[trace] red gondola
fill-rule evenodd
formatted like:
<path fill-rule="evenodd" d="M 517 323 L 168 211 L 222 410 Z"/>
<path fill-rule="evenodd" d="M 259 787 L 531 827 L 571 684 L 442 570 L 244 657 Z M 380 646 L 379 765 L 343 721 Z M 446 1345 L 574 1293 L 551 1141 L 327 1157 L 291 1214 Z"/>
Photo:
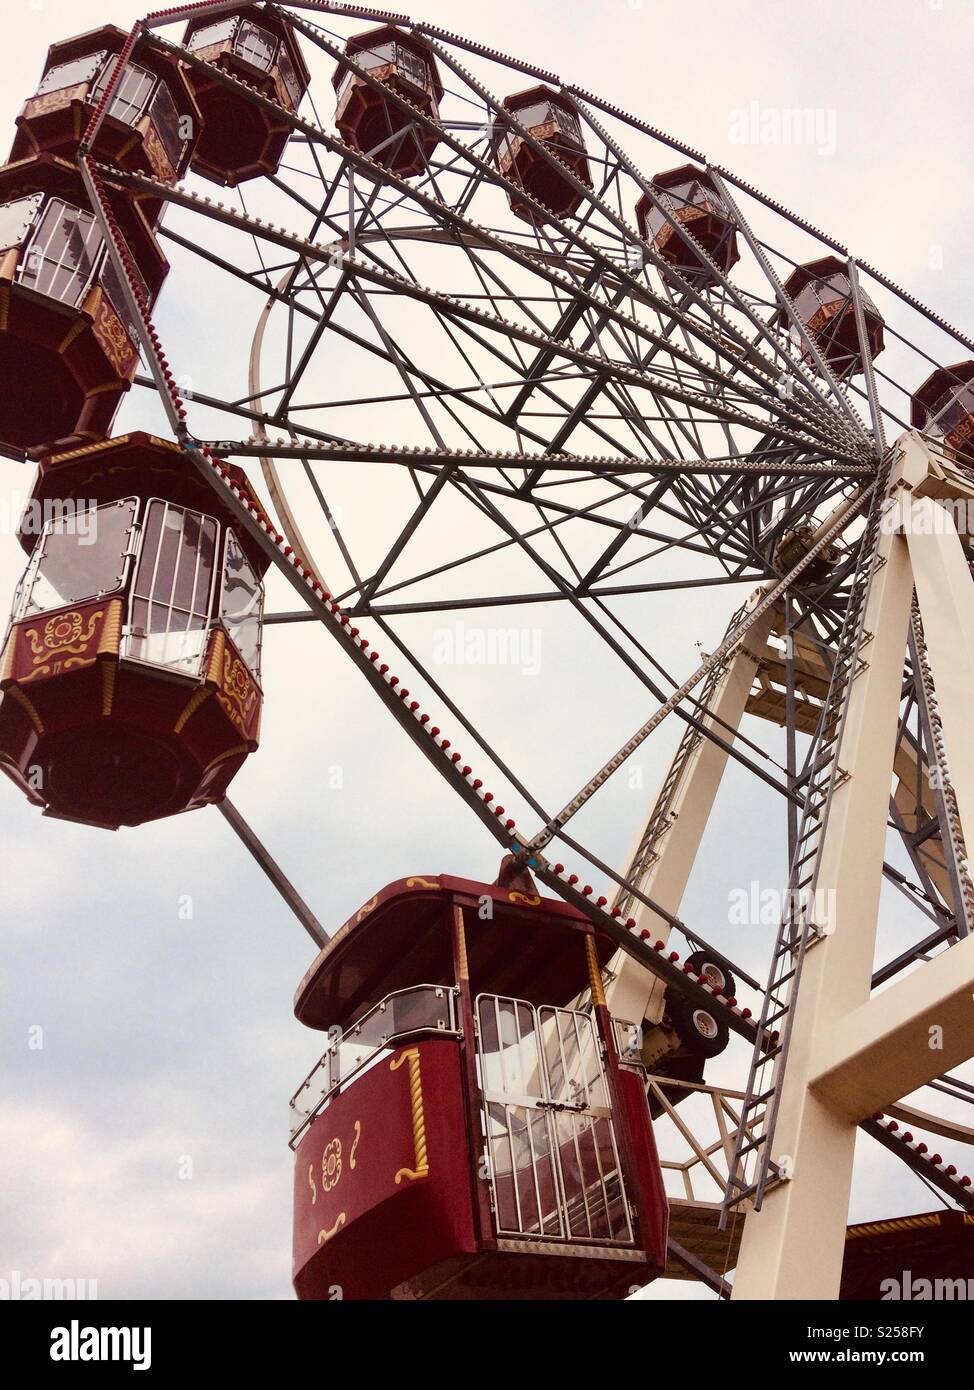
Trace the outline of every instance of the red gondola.
<path fill-rule="evenodd" d="M 574 187 L 567 174 L 591 189 L 592 185 L 586 149 L 577 110 L 570 98 L 544 85 L 537 86 L 505 98 L 503 104 L 544 148 L 547 153 L 538 152 L 499 115 L 493 123 L 492 144 L 499 171 L 557 217 L 564 218 L 573 215 L 582 201 L 583 193 Z M 547 220 L 513 192 L 509 196 L 510 208 L 519 217 L 536 225 Z"/>
<path fill-rule="evenodd" d="M 0 167 L 0 377 L 5 385 L 0 397 L 0 442 L 18 449 L 51 448 L 58 442 L 79 442 L 102 438 L 109 429 L 122 394 L 128 389 L 138 361 L 138 333 L 77 167 L 56 156 L 42 155 Z M 169 267 L 140 203 L 110 186 L 107 195 L 150 303 L 154 300 Z"/>
<path fill-rule="evenodd" d="M 165 182 L 174 182 L 186 172 L 200 125 L 200 114 L 180 62 L 140 41 L 126 64 L 91 149 L 96 158 L 127 170 L 142 170 Z M 38 92 L 27 101 L 17 119 L 18 131 L 10 157 L 15 161 L 43 152 L 74 160 L 83 134 L 112 74 L 128 35 L 115 26 L 108 25 L 50 46 Z"/>
<path fill-rule="evenodd" d="M 688 164 L 656 175 L 652 181 L 653 198 L 643 193 L 636 205 L 637 224 L 643 240 L 651 243 L 658 255 L 684 276 L 712 281 L 716 278 L 711 267 L 673 225 L 666 215 L 682 225 L 725 275 L 739 259 L 735 223 L 709 172 Z"/>
<path fill-rule="evenodd" d="M 135 824 L 221 800 L 231 779 L 257 743 L 262 699 L 259 670 L 265 556 L 177 446 L 140 432 L 42 459 L 20 530 L 21 543 L 32 555 L 15 597 L 13 613 L 0 660 L 0 766 L 45 813 L 108 828 Z M 233 468 L 233 482 L 246 489 L 244 472 Z"/>
<path fill-rule="evenodd" d="M 218 77 L 214 69 L 245 83 L 290 113 L 296 113 L 311 78 L 291 25 L 275 13 L 255 5 L 243 5 L 216 19 L 204 16 L 188 23 L 183 45 L 208 66 L 187 65 L 187 74 L 204 122 L 191 164 L 196 173 L 228 187 L 251 179 L 276 173 L 291 133 L 291 126 Z"/>
<path fill-rule="evenodd" d="M 336 124 L 343 140 L 402 178 L 421 174 L 438 142 L 437 134 L 411 119 L 410 114 L 343 63 L 339 63 L 332 78 L 337 97 Z M 346 44 L 346 54 L 397 97 L 404 99 L 426 116 L 436 122 L 443 91 L 433 53 L 422 39 L 387 25 L 351 37 Z"/>
<path fill-rule="evenodd" d="M 839 1299 L 848 1301 L 969 1299 L 974 1297 L 974 1216 L 960 1210 L 939 1211 L 852 1225 L 847 1230 Z"/>
<path fill-rule="evenodd" d="M 842 376 L 860 374 L 864 368 L 857 326 L 852 287 L 844 264 L 835 257 L 825 257 L 796 268 L 784 284 L 784 288 L 824 360 Z M 884 320 L 868 294 L 859 288 L 868 347 L 872 358 L 877 357 L 884 349 Z M 777 315 L 777 321 L 782 324 L 788 322 L 784 313 Z M 807 360 L 812 357 L 806 350 L 804 354 Z"/>
<path fill-rule="evenodd" d="M 385 887 L 344 925 L 319 955 L 297 990 L 294 1012 L 305 1025 L 331 1033 L 330 1047 L 291 1101 L 295 1155 L 294 1284 L 301 1299 L 351 1298 L 448 1299 L 622 1297 L 661 1274 L 667 1255 L 667 1205 L 638 1056 L 623 1050 L 602 998 L 600 970 L 616 949 L 584 915 L 560 901 L 541 899 L 527 874 L 492 885 L 439 875 L 410 877 Z M 590 1012 L 571 1007 L 570 1001 L 594 984 L 596 1003 Z"/>
<path fill-rule="evenodd" d="M 968 360 L 950 366 L 936 369 L 915 392 L 911 401 L 911 422 L 914 428 L 943 441 L 944 446 L 961 462 L 968 465 L 974 464 L 974 361 Z"/>

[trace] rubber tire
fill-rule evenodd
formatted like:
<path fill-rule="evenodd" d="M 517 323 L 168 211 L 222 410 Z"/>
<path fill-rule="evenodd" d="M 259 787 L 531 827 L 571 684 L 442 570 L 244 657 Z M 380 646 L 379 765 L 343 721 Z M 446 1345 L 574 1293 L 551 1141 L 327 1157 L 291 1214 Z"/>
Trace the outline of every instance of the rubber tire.
<path fill-rule="evenodd" d="M 719 992 L 727 999 L 736 997 L 736 983 L 733 976 L 723 963 L 718 960 L 711 953 L 701 950 L 692 953 L 686 960 L 685 964 L 691 968 L 696 974 L 711 983 L 705 974 L 707 968 L 717 971 L 723 978 L 723 987 L 715 986 L 715 992 Z"/>
<path fill-rule="evenodd" d="M 697 1003 L 684 996 L 669 996 L 667 1009 L 672 1025 L 682 1045 L 694 1053 L 707 1059 L 715 1057 L 724 1051 L 729 1041 L 729 1030 L 726 1024 Z M 700 1031 L 694 1017 L 699 1014 L 705 1014 L 714 1029 L 711 1037 Z"/>

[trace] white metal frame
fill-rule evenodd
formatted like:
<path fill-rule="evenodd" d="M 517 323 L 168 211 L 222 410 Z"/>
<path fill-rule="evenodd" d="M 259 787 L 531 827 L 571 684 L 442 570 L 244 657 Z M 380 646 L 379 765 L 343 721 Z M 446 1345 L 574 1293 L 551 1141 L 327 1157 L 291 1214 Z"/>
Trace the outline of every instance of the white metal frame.
<path fill-rule="evenodd" d="M 221 541 L 221 523 L 209 514 L 175 504 L 164 499 L 154 497 L 146 500 L 142 515 L 135 574 L 129 599 L 120 654 L 124 659 L 177 675 L 198 678 L 204 663 L 209 636 L 217 620 L 214 611 L 214 602 L 223 556 Z M 184 520 L 188 515 L 210 523 L 215 529 L 213 544 L 213 564 L 204 608 L 181 608 L 175 604 L 176 584 L 180 569 L 181 541 L 172 574 L 167 601 L 158 598 L 156 589 L 167 518 L 177 512 Z M 154 659 L 138 652 L 135 645 L 156 636 L 188 636 L 189 632 L 200 634 L 199 652 L 192 664 Z M 153 506 L 164 508 L 147 594 L 137 594 L 136 589 L 146 552 L 147 525 Z M 135 633 L 133 616 L 136 600 L 147 604 L 150 621 L 153 607 L 160 606 L 167 608 L 167 622 L 163 633 L 154 633 L 151 626 L 141 635 Z M 172 621 L 174 612 L 189 619 L 203 617 L 202 627 L 174 627 Z M 192 588 L 193 603 L 198 589 L 201 549 L 197 546 Z"/>
<path fill-rule="evenodd" d="M 483 992 L 474 1000 L 482 1108 L 496 1233 L 502 1235 L 575 1244 L 632 1245 L 634 1234 L 604 1066 L 594 1021 L 588 1013 L 551 1006 L 534 1006 L 530 1002 Z M 517 1033 L 516 1045 L 522 1070 L 526 1061 L 522 1050 L 527 1044 L 534 1074 L 508 1078 L 504 1054 L 513 1048 L 503 1037 L 501 1006 L 510 1006 Z M 510 1177 L 518 1224 L 504 1226 L 497 1177 L 496 1155 L 506 1147 L 510 1160 Z M 538 1222 L 537 1228 L 523 1214 L 517 1176 L 530 1168 Z M 511 1111 L 519 1112 L 530 1151 L 528 1166 L 517 1160 Z M 497 1041 L 496 1050 L 486 1048 L 482 1009 L 493 1009 Z M 548 1166 L 554 1209 L 543 1209 L 541 1167 Z M 610 1143 L 614 1164 L 610 1172 L 603 1168 L 598 1129 Z M 548 1045 L 556 1038 L 561 1082 L 552 1076 Z M 567 1180 L 563 1155 L 567 1147 L 578 1168 L 572 1185 Z M 500 1062 L 500 1088 L 487 1073 L 491 1056 Z M 519 1011 L 526 1010 L 532 1023 L 530 1034 L 522 1034 Z M 588 1160 L 583 1156 L 581 1145 L 587 1128 L 591 1151 Z M 574 1060 L 566 1052 L 565 1037 L 575 1038 Z M 622 1232 L 612 1233 L 619 1216 L 622 1221 Z M 503 1122 L 495 1113 L 503 1108 Z"/>

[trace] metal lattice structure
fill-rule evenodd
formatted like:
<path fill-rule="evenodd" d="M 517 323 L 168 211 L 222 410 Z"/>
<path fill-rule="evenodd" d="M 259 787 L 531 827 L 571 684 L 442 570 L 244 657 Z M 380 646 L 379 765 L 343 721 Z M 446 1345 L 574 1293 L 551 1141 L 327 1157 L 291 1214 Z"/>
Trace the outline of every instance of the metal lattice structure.
<path fill-rule="evenodd" d="M 725 1218 L 782 1178 L 772 1144 L 804 953 L 822 926 L 810 911 L 833 794 L 846 776 L 840 745 L 849 695 L 872 636 L 864 623 L 894 455 L 889 440 L 910 428 L 909 401 L 924 376 L 974 343 L 832 239 L 689 147 L 556 75 L 405 17 L 348 5 L 266 5 L 291 25 L 312 71 L 308 97 L 295 113 L 226 70 L 213 78 L 289 133 L 280 167 L 215 198 L 197 178 L 185 185 L 97 160 L 90 151 L 129 52 L 125 51 L 81 144 L 80 171 L 140 332 L 142 361 L 135 387 L 161 402 L 174 437 L 295 591 L 297 606 L 266 621 L 318 623 L 468 808 L 543 885 L 593 916 L 643 972 L 706 1010 L 751 1049 L 750 1074 L 734 1100 L 738 1134 L 726 1171 Z M 410 624 L 433 616 L 518 613 L 529 607 L 584 634 L 604 655 L 606 678 L 633 681 L 651 712 L 638 728 L 606 728 L 609 756 L 557 811 L 559 779 L 532 785 L 485 730 L 490 723 L 434 673 L 409 643 Z M 673 800 L 708 747 L 775 792 L 788 838 L 788 906 L 772 942 L 767 986 L 753 980 L 749 1007 L 713 989 L 656 941 L 672 930 L 699 949 L 707 935 L 652 889 L 650 874 L 674 829 Z M 905 668 L 889 829 L 902 843 L 916 881 L 887 861 L 883 870 L 916 914 L 916 942 L 876 973 L 876 985 L 968 936 L 974 897 L 919 613 L 914 613 Z M 685 729 L 632 859 L 608 862 L 571 823 L 671 714 Z M 165 203 L 160 235 L 174 262 L 172 300 L 206 290 L 206 312 L 169 364 L 109 205 L 108 188 Z M 653 621 L 689 591 L 710 590 L 732 616 L 724 638 L 685 679 L 654 656 Z M 444 87 L 435 113 L 421 108 L 344 46 L 364 23 L 388 26 L 423 43 Z M 737 238 L 734 264 L 710 255 L 655 175 L 691 161 Z M 336 63 L 386 105 L 389 134 L 366 150 L 336 134 L 324 104 Z M 539 83 L 573 109 L 588 173 L 504 104 L 505 96 Z M 147 17 L 129 37 L 194 71 L 208 67 L 170 25 L 233 8 L 221 3 L 180 7 Z M 843 284 L 844 351 L 803 307 L 802 268 L 828 261 Z M 754 683 L 743 710 L 763 721 L 746 735 L 714 711 L 720 684 L 743 652 L 754 661 Z M 572 212 L 556 216 L 497 155 L 513 140 L 566 189 Z M 969 1188 L 867 1119 L 866 1126 L 960 1205 L 974 1211 Z M 322 928 L 230 805 L 224 811 L 320 945 Z M 249 502 L 224 465 L 259 461 L 280 531 Z M 220 325 L 254 325 L 253 340 L 240 347 Z M 359 511 L 369 491 L 383 499 L 364 525 Z M 412 144 L 418 170 L 395 172 Z M 716 1146 L 701 1146 L 696 1159 L 709 1169 Z M 452 727 L 442 734 L 424 704 Z"/>

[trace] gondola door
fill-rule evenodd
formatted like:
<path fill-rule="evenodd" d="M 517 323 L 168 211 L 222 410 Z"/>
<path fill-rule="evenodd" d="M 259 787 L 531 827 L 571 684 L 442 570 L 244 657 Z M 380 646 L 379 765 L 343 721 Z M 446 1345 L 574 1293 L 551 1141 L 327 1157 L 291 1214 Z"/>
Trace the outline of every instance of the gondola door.
<path fill-rule="evenodd" d="M 600 1047 L 591 1017 L 581 1012 L 545 1006 L 537 1008 L 525 1001 L 484 993 L 477 998 L 478 1069 L 496 1232 L 499 1237 L 534 1238 L 558 1242 L 633 1245 L 634 1237 Z"/>

